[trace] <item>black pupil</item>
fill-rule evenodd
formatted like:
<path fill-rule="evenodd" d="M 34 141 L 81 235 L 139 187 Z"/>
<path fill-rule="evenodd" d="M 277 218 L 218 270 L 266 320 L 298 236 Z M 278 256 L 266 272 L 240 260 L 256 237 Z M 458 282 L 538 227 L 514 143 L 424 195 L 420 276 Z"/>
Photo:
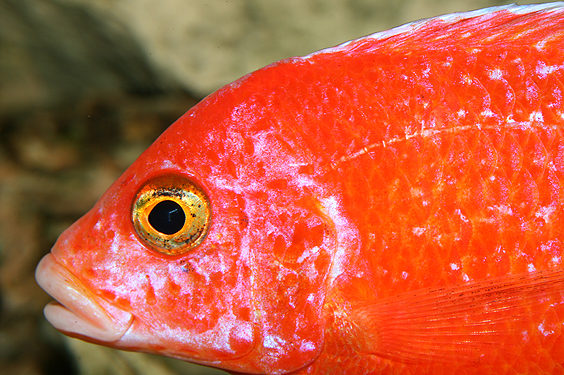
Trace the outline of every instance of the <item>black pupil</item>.
<path fill-rule="evenodd" d="M 169 235 L 176 233 L 182 228 L 185 222 L 186 218 L 185 214 L 181 206 L 172 200 L 164 200 L 154 206 L 154 207 L 149 214 L 148 219 L 149 222 L 152 227 L 159 232 Z"/>

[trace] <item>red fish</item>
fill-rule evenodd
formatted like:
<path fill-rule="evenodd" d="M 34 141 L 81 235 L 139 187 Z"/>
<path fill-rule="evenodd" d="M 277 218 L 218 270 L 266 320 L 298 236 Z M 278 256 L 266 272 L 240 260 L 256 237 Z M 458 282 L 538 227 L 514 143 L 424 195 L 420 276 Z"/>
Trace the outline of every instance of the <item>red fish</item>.
<path fill-rule="evenodd" d="M 500 7 L 433 18 L 369 36 L 303 57 L 284 60 L 253 73 L 215 92 L 181 117 L 112 185 L 91 211 L 66 231 L 40 263 L 36 275 L 39 284 L 57 300 L 44 308 L 47 319 L 63 333 L 111 347 L 155 353 L 241 373 L 280 374 L 555 374 L 564 372 L 564 230 L 564 5 L 560 4 Z"/>

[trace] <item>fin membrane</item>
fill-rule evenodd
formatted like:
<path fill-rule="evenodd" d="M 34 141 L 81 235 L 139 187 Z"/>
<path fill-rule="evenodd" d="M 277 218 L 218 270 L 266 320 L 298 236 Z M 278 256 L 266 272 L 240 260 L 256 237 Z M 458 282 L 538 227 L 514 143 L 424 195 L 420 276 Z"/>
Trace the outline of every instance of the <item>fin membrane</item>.
<path fill-rule="evenodd" d="M 361 333 L 364 351 L 404 363 L 439 362 L 452 362 L 473 364 L 492 361 L 498 356 L 503 356 L 508 360 L 512 357 L 519 356 L 524 345 L 536 335 L 540 335 L 539 327 L 549 309 L 559 309 L 564 313 L 564 269 L 556 269 L 482 280 L 467 283 L 424 289 L 388 298 L 357 303 L 352 307 L 351 317 Z"/>

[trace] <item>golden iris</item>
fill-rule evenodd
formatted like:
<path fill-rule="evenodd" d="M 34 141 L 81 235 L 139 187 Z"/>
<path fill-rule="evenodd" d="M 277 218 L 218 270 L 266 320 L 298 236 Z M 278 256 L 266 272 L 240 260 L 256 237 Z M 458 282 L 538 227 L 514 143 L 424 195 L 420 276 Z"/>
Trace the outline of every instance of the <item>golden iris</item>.
<path fill-rule="evenodd" d="M 161 253 L 169 255 L 178 255 L 186 252 L 198 246 L 204 239 L 208 231 L 211 221 L 211 208 L 208 198 L 202 189 L 187 178 L 177 175 L 166 175 L 152 179 L 143 185 L 137 194 L 132 207 L 132 218 L 135 229 L 139 237 L 152 248 Z"/>

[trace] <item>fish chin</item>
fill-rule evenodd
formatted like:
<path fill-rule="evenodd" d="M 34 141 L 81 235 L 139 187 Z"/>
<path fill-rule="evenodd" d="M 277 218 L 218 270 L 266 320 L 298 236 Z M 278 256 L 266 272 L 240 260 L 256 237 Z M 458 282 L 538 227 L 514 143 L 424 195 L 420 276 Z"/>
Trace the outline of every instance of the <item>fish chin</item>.
<path fill-rule="evenodd" d="M 116 342 L 122 338 L 131 325 L 133 320 L 132 314 L 111 306 L 102 307 L 88 288 L 62 265 L 56 261 L 52 254 L 46 254 L 36 268 L 36 278 L 38 285 L 56 300 L 48 304 L 44 310 L 45 317 L 55 328 L 71 336 L 79 337 L 86 340 L 104 343 Z"/>

